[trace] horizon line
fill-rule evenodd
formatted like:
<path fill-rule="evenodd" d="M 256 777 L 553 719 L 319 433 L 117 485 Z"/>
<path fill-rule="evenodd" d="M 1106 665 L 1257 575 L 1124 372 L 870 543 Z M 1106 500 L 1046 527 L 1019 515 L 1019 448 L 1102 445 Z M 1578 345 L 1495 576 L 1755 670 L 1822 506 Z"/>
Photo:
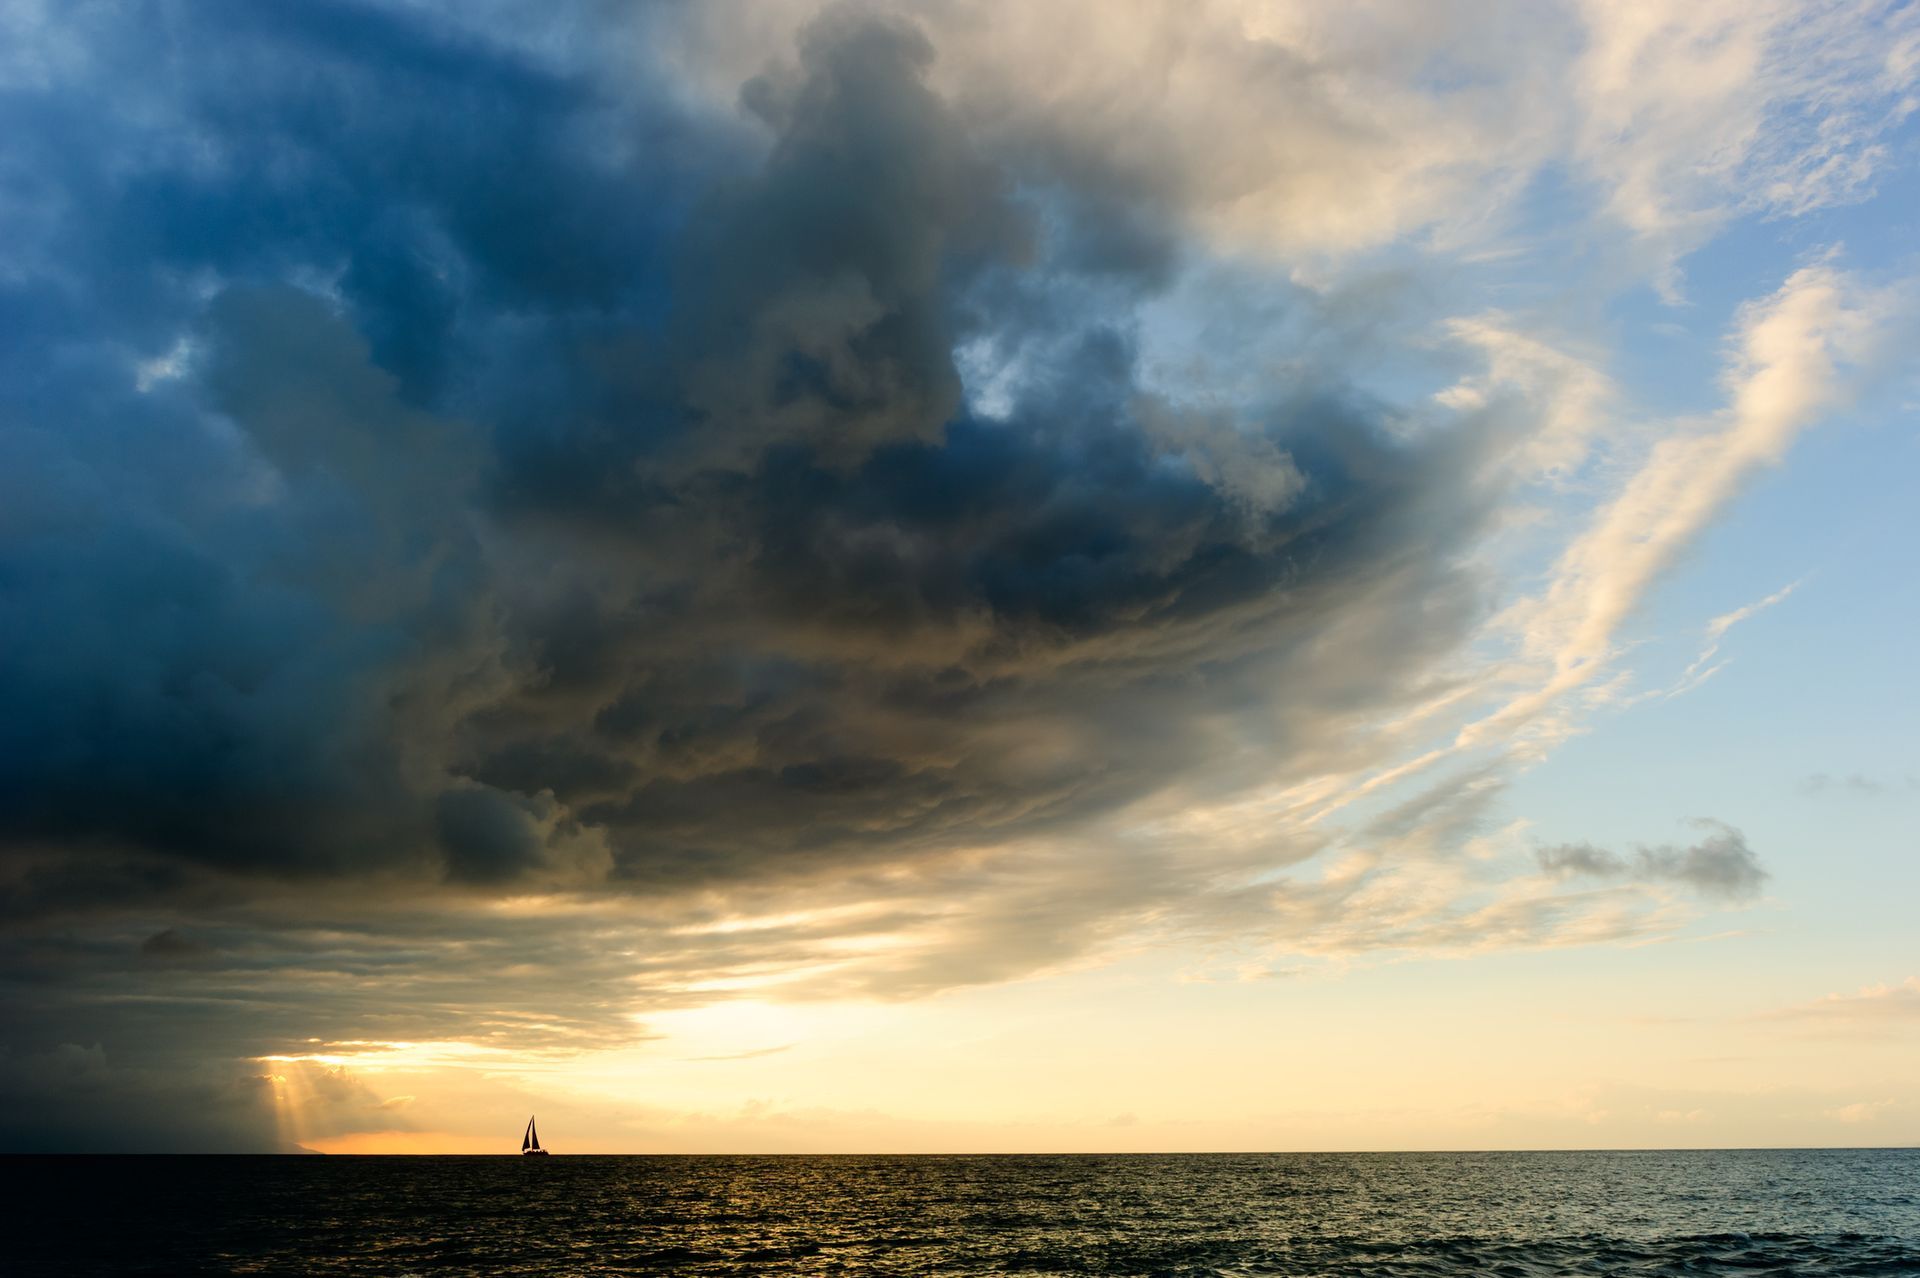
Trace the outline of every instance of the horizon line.
<path fill-rule="evenodd" d="M 890 1151 L 593 1151 L 552 1156 L 582 1158 L 1106 1158 L 1362 1156 L 1389 1155 L 1599 1154 L 1846 1152 L 1920 1152 L 1919 1140 L 1909 1143 L 1850 1145 L 1517 1147 L 1362 1149 L 1173 1150 L 927 1151 L 906 1152 Z M 330 1154 L 320 1150 L 303 1149 L 291 1151 L 0 1151 L 0 1158 L 256 1158 L 260 1157 L 399 1158 L 519 1158 L 519 1150 L 499 1153 L 397 1151 Z"/>

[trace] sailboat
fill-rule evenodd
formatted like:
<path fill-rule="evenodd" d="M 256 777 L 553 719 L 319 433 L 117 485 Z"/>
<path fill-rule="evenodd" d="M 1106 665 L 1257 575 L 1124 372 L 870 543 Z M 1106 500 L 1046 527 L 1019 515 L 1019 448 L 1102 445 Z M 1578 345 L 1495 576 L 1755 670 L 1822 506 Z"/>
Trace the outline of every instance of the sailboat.
<path fill-rule="evenodd" d="M 545 1156 L 550 1152 L 540 1146 L 534 1120 L 531 1116 L 522 1140 L 521 1154 L 530 1156 L 534 1155 Z"/>

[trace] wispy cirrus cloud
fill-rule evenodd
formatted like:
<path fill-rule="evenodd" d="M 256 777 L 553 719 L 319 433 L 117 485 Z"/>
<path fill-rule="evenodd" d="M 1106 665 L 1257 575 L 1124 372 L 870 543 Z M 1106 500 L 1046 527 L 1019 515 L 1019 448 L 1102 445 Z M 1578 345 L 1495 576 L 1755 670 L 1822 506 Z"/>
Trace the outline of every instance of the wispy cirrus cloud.
<path fill-rule="evenodd" d="M 1670 697 L 1681 695 L 1697 687 L 1722 669 L 1727 664 L 1725 660 L 1717 660 L 1724 637 L 1733 627 L 1750 619 L 1755 615 L 1784 601 L 1804 583 L 1804 579 L 1792 583 L 1759 600 L 1710 619 L 1704 631 L 1704 646 L 1664 695 Z"/>
<path fill-rule="evenodd" d="M 1740 211 L 1789 216 L 1863 198 L 1891 157 L 1884 136 L 1912 110 L 1911 91 L 1920 61 L 1920 25 L 1906 6 L 1715 2 L 1676 7 L 1654 3 L 1582 5 L 1588 40 L 1578 63 L 1580 116 L 1578 155 L 1607 194 L 1607 209 L 1654 254 L 1656 280 L 1671 301 L 1683 296 L 1679 262 Z"/>
<path fill-rule="evenodd" d="M 1596 509 L 1587 526 L 1561 552 L 1542 591 L 1513 603 L 1502 620 L 1516 634 L 1523 659 L 1549 672 L 1538 686 L 1522 693 L 1461 734 L 1463 743 L 1474 743 L 1544 723 L 1549 739 L 1555 730 L 1550 712 L 1574 692 L 1596 684 L 1618 654 L 1616 636 L 1659 577 L 1756 473 L 1780 462 L 1796 437 L 1846 394 L 1846 368 L 1878 359 L 1888 335 L 1912 312 L 1904 291 L 1870 288 L 1823 262 L 1797 270 L 1772 296 L 1746 306 L 1730 339 L 1723 377 L 1727 406 L 1703 421 L 1683 422 L 1655 441 L 1616 492 Z"/>

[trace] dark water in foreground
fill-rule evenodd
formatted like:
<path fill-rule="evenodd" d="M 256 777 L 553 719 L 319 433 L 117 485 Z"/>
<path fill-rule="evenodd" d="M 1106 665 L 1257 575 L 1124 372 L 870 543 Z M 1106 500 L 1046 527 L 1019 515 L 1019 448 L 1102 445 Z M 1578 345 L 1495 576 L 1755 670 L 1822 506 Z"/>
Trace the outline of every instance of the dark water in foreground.
<path fill-rule="evenodd" d="M 1920 1275 L 1920 1150 L 1477 1154 L 916 1157 L 74 1158 L 5 1160 L 10 1226 L 0 1250 L 9 1273 L 423 1274 L 1340 1275 Z"/>

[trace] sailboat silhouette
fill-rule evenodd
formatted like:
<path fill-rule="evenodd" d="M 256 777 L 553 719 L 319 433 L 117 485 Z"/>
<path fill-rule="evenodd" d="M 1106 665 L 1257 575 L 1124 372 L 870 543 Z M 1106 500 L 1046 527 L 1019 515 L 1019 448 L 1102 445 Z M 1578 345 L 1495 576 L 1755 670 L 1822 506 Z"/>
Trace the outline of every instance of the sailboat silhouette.
<path fill-rule="evenodd" d="M 541 1148 L 533 1119 L 531 1116 L 523 1137 L 521 1151 L 523 1155 L 536 1155 L 545 1156 L 549 1154 L 548 1150 Z"/>

